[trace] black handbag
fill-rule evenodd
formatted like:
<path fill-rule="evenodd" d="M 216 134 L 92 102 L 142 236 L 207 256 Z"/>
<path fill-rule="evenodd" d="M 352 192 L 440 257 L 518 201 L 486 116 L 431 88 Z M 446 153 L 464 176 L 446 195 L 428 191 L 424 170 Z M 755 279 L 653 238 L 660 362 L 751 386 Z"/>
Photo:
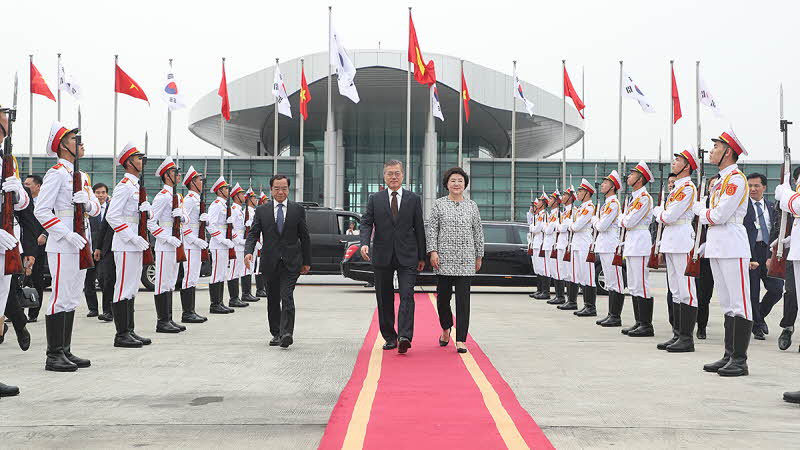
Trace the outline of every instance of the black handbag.
<path fill-rule="evenodd" d="M 20 307 L 24 309 L 29 308 L 40 308 L 41 304 L 41 300 L 36 289 L 35 288 L 26 286 L 26 280 L 30 283 L 30 278 L 27 276 L 23 277 L 21 276 L 12 278 L 12 286 L 15 290 Z"/>

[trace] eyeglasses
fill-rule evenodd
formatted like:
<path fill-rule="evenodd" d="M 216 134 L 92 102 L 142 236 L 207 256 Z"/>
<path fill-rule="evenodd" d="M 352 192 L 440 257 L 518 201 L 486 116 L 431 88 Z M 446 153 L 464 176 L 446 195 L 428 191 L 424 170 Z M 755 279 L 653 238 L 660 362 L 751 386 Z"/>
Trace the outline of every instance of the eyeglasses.
<path fill-rule="evenodd" d="M 402 171 L 385 171 L 384 174 L 384 176 L 393 177 L 402 177 L 403 173 Z"/>
<path fill-rule="evenodd" d="M 283 192 L 287 192 L 289 191 L 289 187 L 287 186 L 274 186 L 270 188 L 272 189 L 270 190 Z"/>

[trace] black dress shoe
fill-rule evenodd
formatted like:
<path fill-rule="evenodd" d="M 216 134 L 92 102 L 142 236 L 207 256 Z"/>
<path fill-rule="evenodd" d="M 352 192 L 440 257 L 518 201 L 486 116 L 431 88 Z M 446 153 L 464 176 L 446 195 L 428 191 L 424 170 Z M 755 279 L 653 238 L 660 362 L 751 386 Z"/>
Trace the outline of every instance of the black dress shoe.
<path fill-rule="evenodd" d="M 793 330 L 788 328 L 784 328 L 781 334 L 778 339 L 778 346 L 780 350 L 785 350 L 791 347 Z"/>
<path fill-rule="evenodd" d="M 257 290 L 255 296 L 261 298 L 263 298 L 267 297 L 267 294 L 266 290 L 262 289 L 263 290 Z"/>
<path fill-rule="evenodd" d="M 397 341 L 388 341 L 382 346 L 383 350 L 391 350 L 397 348 L 398 344 Z"/>
<path fill-rule="evenodd" d="M 755 340 L 765 340 L 765 336 L 762 330 L 760 329 L 756 329 L 754 328 L 752 333 Z"/>
<path fill-rule="evenodd" d="M 446 341 L 442 340 L 440 336 L 438 343 L 439 342 L 440 347 L 444 347 L 448 345 L 450 340 L 450 334 L 448 331 L 448 340 Z"/>
<path fill-rule="evenodd" d="M 769 334 L 769 329 L 767 324 L 765 323 L 764 322 L 761 326 L 761 328 L 764 334 L 767 335 Z"/>
<path fill-rule="evenodd" d="M 398 353 L 403 354 L 405 354 L 411 346 L 411 342 L 406 338 L 402 337 L 400 339 L 399 337 L 398 348 Z"/>
<path fill-rule="evenodd" d="M 15 386 L 5 385 L 7 384 L 0 383 L 0 397 L 9 397 L 19 395 L 19 388 Z"/>
<path fill-rule="evenodd" d="M 99 315 L 98 311 L 94 310 L 90 310 L 86 316 L 86 317 L 90 318 L 92 317 L 96 317 Z"/>
<path fill-rule="evenodd" d="M 8 331 L 8 325 L 5 323 L 3 323 L 3 333 L 4 334 L 0 335 L 0 344 L 4 343 L 5 337 Z"/>
<path fill-rule="evenodd" d="M 257 302 L 261 300 L 257 297 L 250 294 L 243 294 L 241 300 L 244 302 Z"/>
<path fill-rule="evenodd" d="M 112 322 L 113 320 L 113 316 L 109 313 L 102 313 L 97 316 L 99 321 L 108 322 Z"/>
<path fill-rule="evenodd" d="M 26 352 L 30 347 L 31 341 L 31 337 L 29 332 L 26 327 L 19 329 L 15 326 L 15 333 L 17 337 L 18 344 L 21 350 Z"/>
<path fill-rule="evenodd" d="M 34 323 L 38 321 L 38 318 L 36 317 L 28 317 L 28 323 Z"/>
<path fill-rule="evenodd" d="M 233 298 L 229 300 L 229 306 L 231 307 L 242 308 L 247 307 L 250 305 L 247 303 L 242 301 L 238 298 Z"/>
<path fill-rule="evenodd" d="M 794 392 L 784 392 L 783 397 L 784 401 L 792 403 L 800 403 L 800 391 L 796 391 Z M 3 395 L 1 394 L 0 394 L 1 397 Z"/>
<path fill-rule="evenodd" d="M 271 340 L 269 342 L 269 346 L 278 346 L 280 343 L 280 337 L 278 336 L 273 336 Z"/>
<path fill-rule="evenodd" d="M 707 336 L 706 333 L 706 329 L 704 328 L 700 329 L 699 327 L 696 333 L 696 337 L 701 340 L 705 340 Z"/>
<path fill-rule="evenodd" d="M 467 353 L 468 351 L 466 347 L 457 347 L 457 352 L 460 353 Z"/>
<path fill-rule="evenodd" d="M 171 319 L 169 319 L 170 324 L 177 328 L 182 332 L 187 330 L 187 327 L 178 323 L 175 322 Z"/>
<path fill-rule="evenodd" d="M 292 335 L 287 334 L 283 336 L 282 336 L 280 340 L 280 347 L 283 348 L 288 348 L 289 346 L 293 344 L 293 339 Z"/>

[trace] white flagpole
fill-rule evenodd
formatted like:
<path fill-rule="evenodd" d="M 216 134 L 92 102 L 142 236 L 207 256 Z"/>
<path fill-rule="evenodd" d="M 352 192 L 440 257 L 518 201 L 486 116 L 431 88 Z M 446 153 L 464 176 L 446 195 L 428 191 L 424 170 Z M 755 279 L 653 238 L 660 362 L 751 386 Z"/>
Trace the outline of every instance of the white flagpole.
<path fill-rule="evenodd" d="M 622 94 L 623 72 L 623 61 L 621 60 L 619 61 L 620 67 L 619 82 L 618 91 L 619 89 L 618 110 L 619 114 L 618 119 L 618 172 L 623 177 L 621 164 L 622 158 L 622 115 L 623 107 Z"/>
<path fill-rule="evenodd" d="M 33 151 L 33 121 L 34 123 L 33 114 L 34 116 L 33 108 L 33 97 L 32 86 L 29 86 L 29 117 L 30 115 L 29 124 L 29 148 L 28 169 L 30 173 L 33 173 L 32 167 Z M 33 56 L 32 53 L 29 57 L 31 66 L 33 63 Z"/>
<path fill-rule="evenodd" d="M 327 103 L 327 116 L 325 137 L 326 149 L 324 157 L 323 185 L 324 197 L 324 206 L 334 208 L 336 200 L 336 158 L 335 154 L 337 142 L 333 137 L 334 129 L 334 122 L 332 108 L 332 73 L 331 56 L 332 50 L 331 46 L 332 42 L 332 7 L 328 6 L 329 12 L 328 52 Z"/>
<path fill-rule="evenodd" d="M 58 63 L 57 70 L 57 78 L 58 82 L 57 93 L 57 119 L 60 123 L 61 119 L 61 90 L 60 86 L 61 74 L 61 53 L 58 53 L 57 56 Z"/>
<path fill-rule="evenodd" d="M 295 200 L 298 201 L 303 201 L 304 193 L 304 125 L 305 119 L 301 112 L 299 116 L 300 122 L 299 157 L 296 164 L 300 165 L 299 170 L 295 169 L 298 176 L 296 181 Z M 304 73 L 304 59 L 301 57 L 301 78 L 300 76 L 301 84 L 300 88 L 302 92 L 302 77 Z"/>
<path fill-rule="evenodd" d="M 670 60 L 670 118 L 669 116 L 670 124 L 670 132 L 669 141 L 670 155 L 674 155 L 674 100 L 672 97 L 672 78 L 674 71 L 674 60 Z"/>
<path fill-rule="evenodd" d="M 463 71 L 464 61 L 462 58 L 460 61 L 461 72 L 461 76 L 459 100 L 459 127 L 458 150 L 458 166 L 463 167 L 462 159 L 463 157 L 462 143 L 463 133 L 463 118 L 464 86 L 463 82 L 464 80 L 464 75 Z"/>
<path fill-rule="evenodd" d="M 410 189 L 413 187 L 411 183 L 411 171 L 410 167 L 411 151 L 411 77 L 411 62 L 408 62 L 407 81 L 407 100 L 406 131 L 406 171 L 406 181 Z M 409 13 L 409 17 L 411 17 L 411 12 L 412 8 L 408 6 Z M 409 36 L 411 31 L 410 26 L 410 20 L 409 23 Z"/>
<path fill-rule="evenodd" d="M 114 121 L 113 132 L 113 147 L 112 152 L 113 156 L 112 165 L 112 177 L 113 183 L 117 183 L 117 148 L 118 126 L 118 95 L 115 85 L 114 96 L 114 110 L 113 117 Z M 118 55 L 114 55 L 115 65 L 115 78 L 118 62 Z"/>
<path fill-rule="evenodd" d="M 172 111 L 168 104 L 167 113 L 167 119 L 166 142 L 166 154 L 167 156 L 171 155 L 171 133 L 172 115 Z M 171 57 L 169 60 L 170 73 L 172 70 L 172 63 L 173 59 Z"/>
<path fill-rule="evenodd" d="M 583 111 L 584 115 L 584 134 L 582 140 L 581 139 L 582 145 L 582 160 L 585 159 L 585 151 L 586 129 L 586 122 L 585 118 L 586 112 L 585 106 Z M 582 87 L 581 94 L 585 104 L 586 99 L 585 94 L 585 71 L 582 65 Z"/>
<path fill-rule="evenodd" d="M 562 172 L 561 183 L 562 189 L 566 184 L 566 139 L 565 135 L 566 125 L 566 81 L 565 60 L 562 58 Z"/>
<path fill-rule="evenodd" d="M 278 133 L 279 111 L 277 97 L 274 100 L 275 105 L 274 118 L 274 125 L 273 148 L 273 175 L 277 175 L 277 171 L 278 145 Z M 275 60 L 275 70 L 279 70 L 279 60 L 277 57 Z"/>
<path fill-rule="evenodd" d="M 220 146 L 220 176 L 224 176 L 224 153 L 225 131 L 225 118 L 221 111 L 220 118 L 221 116 L 221 132 L 220 139 L 221 137 Z M 223 73 L 225 70 L 225 62 L 226 58 L 222 56 Z M 227 78 L 226 81 L 227 84 Z"/>
<path fill-rule="evenodd" d="M 512 93 L 512 114 L 511 151 L 511 196 L 510 194 L 511 202 L 511 212 L 510 221 L 514 222 L 515 202 L 515 158 L 516 154 L 515 152 L 516 130 L 516 96 Z M 513 73 L 514 83 L 516 83 L 516 59 L 513 62 Z M 517 89 L 516 85 L 513 89 Z"/>
<path fill-rule="evenodd" d="M 701 132 L 700 109 L 700 62 L 699 59 L 696 63 L 696 140 L 698 152 L 699 154 L 701 147 Z M 703 181 L 698 179 L 698 189 L 700 188 L 699 184 Z M 700 159 L 704 164 L 703 158 Z M 700 171 L 698 171 L 699 176 Z"/>

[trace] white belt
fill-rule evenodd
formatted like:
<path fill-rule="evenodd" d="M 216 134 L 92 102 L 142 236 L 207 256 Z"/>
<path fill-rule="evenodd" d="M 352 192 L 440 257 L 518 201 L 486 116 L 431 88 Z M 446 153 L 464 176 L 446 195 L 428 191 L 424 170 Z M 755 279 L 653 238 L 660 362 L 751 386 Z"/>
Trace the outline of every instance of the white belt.
<path fill-rule="evenodd" d="M 744 217 L 732 217 L 732 218 L 725 222 L 723 223 L 730 223 L 739 224 L 743 224 Z"/>
<path fill-rule="evenodd" d="M 690 222 L 692 221 L 687 219 L 685 220 L 679 220 L 672 223 L 666 224 L 664 225 L 668 226 L 683 225 L 692 223 Z"/>
<path fill-rule="evenodd" d="M 639 225 L 628 229 L 629 231 L 634 230 L 649 230 L 649 225 Z"/>
<path fill-rule="evenodd" d="M 58 210 L 54 211 L 55 215 L 58 217 L 74 217 L 74 209 L 69 209 L 67 210 Z"/>
<path fill-rule="evenodd" d="M 123 222 L 125 222 L 131 224 L 138 224 L 139 222 L 139 216 L 124 216 L 120 218 Z"/>

